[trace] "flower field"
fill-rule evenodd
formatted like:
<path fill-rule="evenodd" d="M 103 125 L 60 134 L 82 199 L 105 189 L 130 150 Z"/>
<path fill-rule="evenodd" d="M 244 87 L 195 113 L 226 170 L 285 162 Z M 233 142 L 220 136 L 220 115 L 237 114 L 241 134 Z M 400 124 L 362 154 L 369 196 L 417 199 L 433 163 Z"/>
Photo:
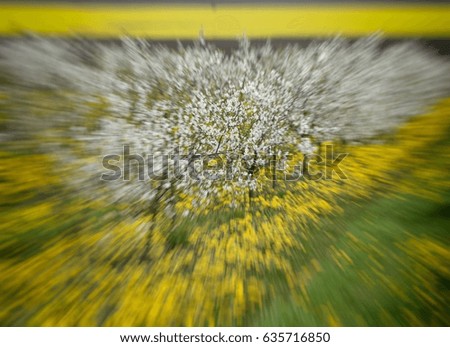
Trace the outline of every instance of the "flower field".
<path fill-rule="evenodd" d="M 187 48 L 177 55 L 163 48 L 154 52 L 125 41 L 132 58 L 112 49 L 97 62 L 98 51 L 86 50 L 86 62 L 79 63 L 68 45 L 52 54 L 53 62 L 44 55 L 54 50 L 53 43 L 36 41 L 24 47 L 9 46 L 0 66 L 17 69 L 3 79 L 0 100 L 1 141 L 0 326 L 244 326 L 259 325 L 320 326 L 448 326 L 450 263 L 448 208 L 450 196 L 449 155 L 450 112 L 448 63 L 409 46 L 388 49 L 384 56 L 373 38 L 352 45 L 336 40 L 301 51 L 294 48 L 274 52 L 267 47 L 253 50 L 246 40 L 232 58 L 212 48 Z M 188 180 L 141 181 L 131 174 L 131 180 L 101 181 L 101 155 L 116 154 L 123 144 L 131 144 L 138 153 L 183 153 L 189 158 L 182 172 L 190 172 L 192 154 L 216 154 L 215 159 L 233 163 L 233 180 L 223 180 L 225 169 L 216 170 L 219 179 L 208 180 L 195 175 Z M 315 159 L 309 163 L 310 172 L 323 174 L 321 179 L 312 179 L 304 173 L 290 181 L 272 165 L 294 168 L 311 154 L 324 155 L 331 147 L 334 155 L 347 154 L 338 165 L 345 177 L 336 174 L 338 168 Z M 66 91 L 60 88 L 73 81 Z M 277 159 L 273 165 L 266 157 Z"/>

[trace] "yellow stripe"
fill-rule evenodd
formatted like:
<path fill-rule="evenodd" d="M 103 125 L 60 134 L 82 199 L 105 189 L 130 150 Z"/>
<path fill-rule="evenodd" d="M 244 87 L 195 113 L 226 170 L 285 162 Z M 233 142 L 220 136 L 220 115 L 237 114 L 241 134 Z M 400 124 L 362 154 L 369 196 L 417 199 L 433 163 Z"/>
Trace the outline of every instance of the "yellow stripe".
<path fill-rule="evenodd" d="M 110 5 L 68 4 L 50 5 L 8 5 L 0 6 L 0 35 L 12 35 L 27 31 L 38 33 L 64 35 L 74 33 L 98 37 L 115 37 L 126 34 L 160 39 L 177 38 L 197 38 L 201 29 L 206 38 L 234 38 L 245 33 L 249 38 L 326 36 L 340 34 L 347 36 L 355 36 L 366 35 L 378 31 L 392 37 L 450 37 L 450 5 L 399 6 L 374 5 L 314 6 L 220 6 L 214 9 L 207 6 L 190 6 Z"/>

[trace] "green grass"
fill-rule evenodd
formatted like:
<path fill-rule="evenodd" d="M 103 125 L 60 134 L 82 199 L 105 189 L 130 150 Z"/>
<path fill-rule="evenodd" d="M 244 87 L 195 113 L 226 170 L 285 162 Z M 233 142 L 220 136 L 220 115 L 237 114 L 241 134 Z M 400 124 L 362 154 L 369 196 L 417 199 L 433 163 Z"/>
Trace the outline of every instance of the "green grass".
<path fill-rule="evenodd" d="M 427 239 L 448 249 L 450 191 L 446 191 L 441 202 L 431 201 L 417 196 L 403 195 L 394 198 L 382 197 L 361 206 L 349 203 L 343 214 L 323 223 L 315 232 L 317 236 L 309 245 L 308 258 L 317 257 L 323 270 L 316 272 L 306 286 L 309 300 L 306 305 L 288 297 L 284 289 L 280 288 L 279 296 L 259 313 L 252 323 L 256 325 L 269 326 L 327 326 L 331 324 L 330 315 L 335 317 L 337 323 L 346 326 L 370 326 L 449 325 L 450 317 L 446 310 L 450 303 L 450 278 L 440 271 L 437 265 L 449 267 L 448 259 L 440 259 L 436 253 L 437 259 L 416 259 L 421 255 L 405 252 L 402 246 L 412 239 Z M 343 261 L 343 268 L 339 267 L 331 255 L 332 248 L 344 251 L 353 262 Z M 434 299 L 435 305 L 428 302 L 421 297 L 422 292 Z M 299 256 L 292 259 L 300 264 L 306 260 L 304 256 Z"/>

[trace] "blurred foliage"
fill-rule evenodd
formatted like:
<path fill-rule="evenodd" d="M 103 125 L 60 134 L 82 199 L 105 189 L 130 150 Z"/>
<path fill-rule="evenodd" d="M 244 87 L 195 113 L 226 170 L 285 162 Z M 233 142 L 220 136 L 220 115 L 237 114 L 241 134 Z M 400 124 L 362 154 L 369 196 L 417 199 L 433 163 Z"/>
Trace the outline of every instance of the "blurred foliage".
<path fill-rule="evenodd" d="M 215 209 L 184 217 L 182 211 L 193 208 L 188 197 L 179 200 L 176 214 L 172 219 L 161 213 L 136 218 L 128 214 L 128 206 L 77 196 L 65 182 L 77 171 L 62 167 L 53 154 L 41 150 L 34 139 L 4 139 L 1 153 L 0 188 L 1 202 L 0 262 L 0 325 L 11 326 L 144 326 L 310 325 L 395 326 L 448 325 L 450 262 L 447 210 L 450 198 L 449 155 L 450 99 L 443 101 L 426 115 L 415 118 L 380 144 L 356 145 L 335 144 L 335 151 L 350 153 L 340 166 L 349 178 L 331 180 L 282 182 L 238 208 L 228 207 L 227 203 L 218 201 Z M 3 125 L 7 112 L 6 107 L 0 111 Z"/>

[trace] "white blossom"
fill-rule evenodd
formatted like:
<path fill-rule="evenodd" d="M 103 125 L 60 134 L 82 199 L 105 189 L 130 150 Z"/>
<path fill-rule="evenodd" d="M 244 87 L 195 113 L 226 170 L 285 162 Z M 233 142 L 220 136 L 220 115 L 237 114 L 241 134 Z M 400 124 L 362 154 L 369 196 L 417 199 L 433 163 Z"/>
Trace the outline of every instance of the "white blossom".
<path fill-rule="evenodd" d="M 111 201 L 126 202 L 142 210 L 160 200 L 166 191 L 172 190 L 198 196 L 200 201 L 215 201 L 210 197 L 222 191 L 238 193 L 261 188 L 257 173 L 268 165 L 273 156 L 282 162 L 293 150 L 308 155 L 316 151 L 316 142 L 329 140 L 368 141 L 379 135 L 393 130 L 409 117 L 421 113 L 438 98 L 448 95 L 450 87 L 448 62 L 411 43 L 396 44 L 383 49 L 381 37 L 370 37 L 353 42 L 340 38 L 312 44 L 304 48 L 293 45 L 275 50 L 268 44 L 261 47 L 252 47 L 247 39 L 242 40 L 238 49 L 227 53 L 201 42 L 174 50 L 161 46 L 152 46 L 143 40 L 126 38 L 118 45 L 90 41 L 35 38 L 7 43 L 0 50 L 2 71 L 15 87 L 8 91 L 18 101 L 14 107 L 15 118 L 24 134 L 41 132 L 49 137 L 47 143 L 63 160 L 82 169 L 70 182 L 92 194 L 110 194 Z M 161 181 L 138 180 L 136 172 L 130 181 L 119 180 L 106 184 L 98 179 L 103 169 L 97 159 L 109 154 L 121 154 L 125 144 L 135 154 L 155 156 L 151 167 L 158 175 L 178 164 L 178 177 L 169 177 Z M 32 91 L 51 90 L 48 108 L 30 98 Z M 204 171 L 198 160 L 208 161 L 214 159 L 222 166 Z M 62 137 L 72 139 L 69 149 L 57 140 Z M 35 117 L 41 113 L 45 114 L 40 124 L 36 124 Z M 162 155 L 171 155 L 167 162 L 161 161 Z M 168 194 L 164 199 L 174 201 Z"/>

